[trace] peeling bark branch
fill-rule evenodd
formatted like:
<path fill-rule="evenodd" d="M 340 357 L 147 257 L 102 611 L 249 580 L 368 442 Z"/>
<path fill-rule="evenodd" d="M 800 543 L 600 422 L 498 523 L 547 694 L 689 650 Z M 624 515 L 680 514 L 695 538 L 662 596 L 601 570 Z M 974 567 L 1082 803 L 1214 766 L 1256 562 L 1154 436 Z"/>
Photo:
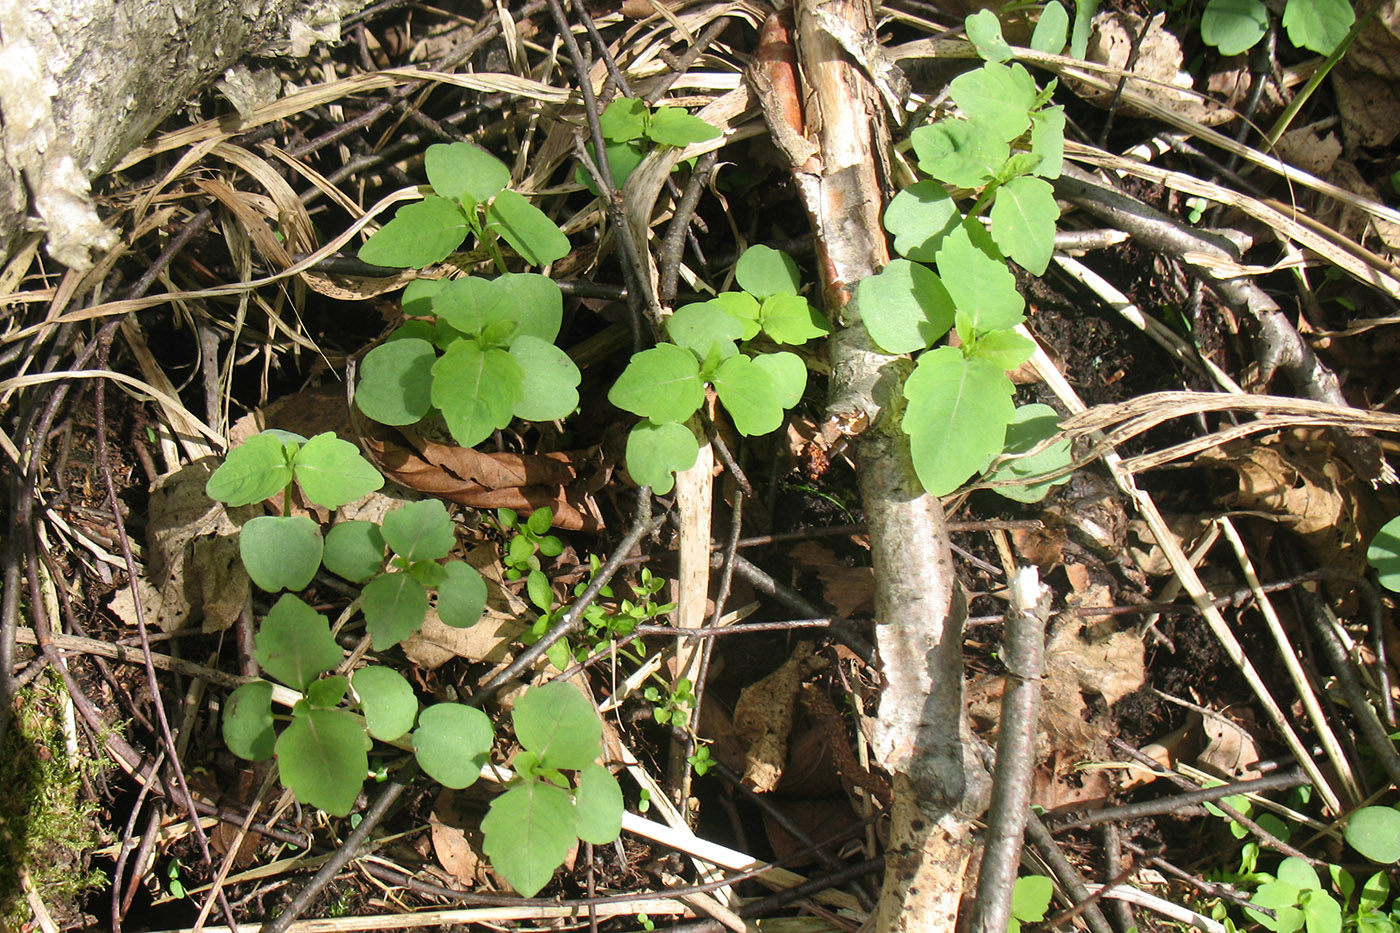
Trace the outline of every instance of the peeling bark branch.
<path fill-rule="evenodd" d="M 894 774 L 894 798 L 886 874 L 875 930 L 953 931 L 972 842 L 970 819 L 985 808 L 987 776 L 973 753 L 962 693 L 962 624 L 967 612 L 954 575 L 946 522 L 939 499 L 924 493 L 913 471 L 907 440 L 898 425 L 899 389 L 909 360 L 878 351 L 861 324 L 854 299 L 858 281 L 881 270 L 890 258 L 880 222 L 887 136 L 878 95 L 823 23 L 838 20 L 857 35 L 874 33 L 870 0 L 807 0 L 796 4 L 795 25 L 775 13 L 764 26 L 761 51 L 751 76 L 780 149 L 786 154 L 815 231 L 826 312 L 842 328 L 828 341 L 833 373 L 828 408 L 832 428 L 854 436 L 862 500 L 868 519 L 876 578 L 877 641 L 885 680 L 875 741 L 881 763 Z M 805 78 L 805 88 L 795 87 L 796 73 Z"/>

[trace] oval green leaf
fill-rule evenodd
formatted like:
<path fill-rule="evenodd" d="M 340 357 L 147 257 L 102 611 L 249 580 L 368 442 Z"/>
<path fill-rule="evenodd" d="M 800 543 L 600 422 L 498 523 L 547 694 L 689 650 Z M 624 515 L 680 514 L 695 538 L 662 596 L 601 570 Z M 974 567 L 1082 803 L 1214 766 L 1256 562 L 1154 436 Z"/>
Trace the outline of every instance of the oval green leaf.
<path fill-rule="evenodd" d="M 277 739 L 276 751 L 280 780 L 304 804 L 318 807 L 332 815 L 345 816 L 350 813 L 368 772 L 365 732 L 353 715 L 342 710 L 312 708 L 296 717 Z"/>
<path fill-rule="evenodd" d="M 577 408 L 579 401 L 577 389 L 582 376 L 569 355 L 552 343 L 530 335 L 516 337 L 508 350 L 523 372 L 522 397 L 512 410 L 515 417 L 530 421 L 548 421 L 565 418 Z"/>
<path fill-rule="evenodd" d="M 616 778 L 605 766 L 594 763 L 580 770 L 578 784 L 575 794 L 575 802 L 577 813 L 577 833 L 579 838 L 596 845 L 605 845 L 614 841 L 620 833 L 624 803 L 621 789 Z"/>
<path fill-rule="evenodd" d="M 436 560 L 447 556 L 456 542 L 454 526 L 442 501 L 431 498 L 405 504 L 384 516 L 381 531 L 384 540 L 395 553 L 409 561 Z"/>
<path fill-rule="evenodd" d="M 272 684 L 266 681 L 257 681 L 241 685 L 232 692 L 225 703 L 222 718 L 222 731 L 225 742 L 231 752 L 244 760 L 259 761 L 273 756 L 275 739 L 274 722 L 271 707 Z"/>
<path fill-rule="evenodd" d="M 882 223 L 885 229 L 895 236 L 894 247 L 897 253 L 907 259 L 927 263 L 933 262 L 943 237 L 961 221 L 962 216 L 946 189 L 938 182 L 926 180 L 916 183 L 898 192 L 890 202 L 884 214 Z"/>
<path fill-rule="evenodd" d="M 614 405 L 657 423 L 684 422 L 698 409 L 704 399 L 704 388 L 699 376 L 699 365 L 692 352 L 671 344 L 660 344 L 634 356 L 609 392 L 608 399 Z"/>
<path fill-rule="evenodd" d="M 564 681 L 552 681 L 546 684 L 529 689 L 518 699 L 512 712 L 517 738 L 524 747 L 534 753 L 545 767 L 557 769 L 580 769 L 593 762 L 601 755 L 602 722 L 587 699 L 571 684 Z"/>
<path fill-rule="evenodd" d="M 430 183 L 437 194 L 443 197 L 461 201 L 465 196 L 474 202 L 483 202 L 500 192 L 510 182 L 510 170 L 503 162 L 476 146 L 463 142 L 431 145 L 425 152 L 425 169 Z"/>
<path fill-rule="evenodd" d="M 384 741 L 393 741 L 408 732 L 413 726 L 418 710 L 418 702 L 412 687 L 404 677 L 390 668 L 379 666 L 368 666 L 356 671 L 352 676 L 353 687 L 366 719 L 368 732 L 374 737 Z"/>
<path fill-rule="evenodd" d="M 321 563 L 323 542 L 319 526 L 309 518 L 302 516 L 259 516 L 248 521 L 241 530 L 239 539 L 240 555 L 250 578 L 261 588 L 269 592 L 304 589 L 310 583 Z"/>
<path fill-rule="evenodd" d="M 428 340 L 408 337 L 389 341 L 369 351 L 360 366 L 361 379 L 355 393 L 355 405 L 368 417 L 384 425 L 410 425 L 423 418 L 431 408 L 432 367 L 437 358 L 436 350 Z"/>
<path fill-rule="evenodd" d="M 1400 811 L 1390 807 L 1371 806 L 1360 809 L 1353 813 L 1344 831 L 1346 841 L 1358 852 L 1371 861 L 1384 864 L 1400 861 Z"/>
<path fill-rule="evenodd" d="M 363 583 L 377 574 L 383 569 L 386 545 L 378 525 L 372 522 L 355 520 L 335 524 L 326 535 L 323 562 L 326 569 L 352 582 Z"/>
<path fill-rule="evenodd" d="M 429 604 L 427 592 L 420 583 L 407 573 L 388 573 L 375 578 L 366 585 L 362 593 L 362 610 L 374 650 L 382 651 L 406 639 L 422 626 Z"/>
<path fill-rule="evenodd" d="M 523 370 L 505 350 L 495 348 L 483 350 L 472 340 L 459 340 L 433 364 L 432 402 L 441 412 L 454 439 L 462 446 L 471 447 L 486 439 L 492 432 L 509 425 L 513 408 L 523 396 Z"/>
<path fill-rule="evenodd" d="M 439 703 L 424 709 L 419 716 L 419 724 L 411 739 L 417 760 L 425 773 L 445 786 L 455 789 L 462 789 L 472 785 L 479 777 L 482 768 L 486 763 L 493 741 L 491 720 L 479 710 L 456 703 Z"/>
<path fill-rule="evenodd" d="M 650 486 L 655 493 L 666 494 L 673 488 L 675 472 L 684 471 L 694 465 L 699 448 L 695 436 L 685 424 L 677 423 L 657 424 L 644 420 L 634 427 L 628 437 L 626 452 L 627 471 L 638 486 Z"/>
<path fill-rule="evenodd" d="M 760 300 L 779 293 L 797 293 L 802 283 L 795 261 L 785 253 L 762 244 L 749 246 L 740 257 L 735 268 L 735 279 L 742 289 Z"/>
<path fill-rule="evenodd" d="M 312 438 L 298 450 L 293 459 L 293 465 L 297 481 L 309 501 L 329 509 L 338 509 L 381 488 L 385 482 L 381 473 L 362 456 L 355 445 L 339 438 L 333 432 L 325 432 Z"/>
<path fill-rule="evenodd" d="M 282 440 L 273 434 L 259 433 L 228 452 L 224 462 L 213 472 L 206 484 L 206 496 L 235 508 L 262 501 L 284 490 L 291 481 L 293 471 Z"/>
<path fill-rule="evenodd" d="M 878 274 L 861 280 L 856 291 L 861 321 L 878 347 L 889 353 L 899 354 L 914 352 L 928 348 L 952 327 L 954 316 L 953 299 L 938 276 L 924 265 L 896 258 Z"/>
<path fill-rule="evenodd" d="M 1007 425 L 1014 415 L 1013 386 L 1003 370 L 985 360 L 966 359 L 957 348 L 941 347 L 924 354 L 905 383 L 904 394 L 909 403 L 902 424 L 910 439 L 911 455 L 918 478 L 930 494 L 943 496 L 957 489 L 1003 447 Z"/>
<path fill-rule="evenodd" d="M 319 675 L 336 667 L 341 661 L 342 651 L 331 634 L 328 620 L 293 594 L 284 594 L 264 618 L 255 637 L 253 656 L 263 670 L 283 683 L 300 691 Z"/>
<path fill-rule="evenodd" d="M 492 801 L 489 812 L 480 825 L 484 835 L 483 850 L 493 866 L 519 894 L 532 898 L 549 882 L 557 868 L 563 863 L 576 840 L 575 822 L 577 818 L 572 797 L 561 788 L 538 780 L 530 780 L 513 787 Z"/>
<path fill-rule="evenodd" d="M 752 359 L 739 355 L 726 360 L 715 373 L 712 379 L 715 390 L 738 431 L 745 436 L 760 436 L 776 430 L 783 422 L 784 410 L 771 377 L 765 369 L 756 365 Z"/>
<path fill-rule="evenodd" d="M 402 206 L 392 220 L 369 238 L 359 249 L 358 257 L 362 262 L 387 267 L 425 267 L 442 261 L 464 243 L 470 228 L 466 217 L 459 206 L 446 198 L 430 196 L 422 201 Z"/>
<path fill-rule="evenodd" d="M 1373 539 L 1367 550 L 1367 561 L 1377 572 L 1379 585 L 1393 591 L 1400 592 L 1400 516 L 1386 523 Z"/>
<path fill-rule="evenodd" d="M 538 266 L 544 266 L 567 255 L 571 249 L 568 239 L 550 218 L 515 191 L 505 190 L 496 195 L 487 211 L 487 221 L 528 264 Z"/>
<path fill-rule="evenodd" d="M 487 591 L 484 579 L 475 568 L 461 561 L 453 561 L 443 565 L 447 577 L 438 588 L 436 610 L 441 621 L 450 626 L 460 628 L 470 627 L 481 619 L 487 600 Z"/>

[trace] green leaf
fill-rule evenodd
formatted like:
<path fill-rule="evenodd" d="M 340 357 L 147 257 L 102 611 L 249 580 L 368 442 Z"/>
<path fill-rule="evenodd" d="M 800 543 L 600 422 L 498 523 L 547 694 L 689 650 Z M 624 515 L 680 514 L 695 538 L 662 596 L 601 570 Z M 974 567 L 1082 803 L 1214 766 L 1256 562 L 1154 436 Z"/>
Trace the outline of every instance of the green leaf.
<path fill-rule="evenodd" d="M 379 573 L 383 568 L 386 546 L 378 525 L 372 522 L 355 520 L 335 524 L 326 535 L 323 558 L 323 563 L 327 570 L 353 582 L 362 583 Z"/>
<path fill-rule="evenodd" d="M 735 278 L 741 288 L 759 300 L 784 292 L 796 294 L 802 284 L 795 261 L 785 253 L 761 244 L 749 246 L 740 257 L 735 267 Z"/>
<path fill-rule="evenodd" d="M 381 532 L 384 540 L 395 553 L 410 562 L 440 559 L 447 556 L 456 542 L 454 526 L 441 499 L 430 498 L 414 502 L 409 502 L 386 514 L 383 520 Z"/>
<path fill-rule="evenodd" d="M 1069 18 L 1065 8 L 1056 0 L 1050 0 L 1042 9 L 1033 34 L 1030 45 L 1034 50 L 1050 54 L 1058 54 L 1064 50 L 1068 35 Z"/>
<path fill-rule="evenodd" d="M 1346 37 L 1356 18 L 1348 0 L 1288 0 L 1281 21 L 1292 43 L 1299 48 L 1305 48 L 1322 55 L 1330 55 Z"/>
<path fill-rule="evenodd" d="M 995 330 L 981 335 L 976 342 L 965 350 L 966 355 L 988 360 L 1004 370 L 1014 370 L 1034 355 L 1035 343 L 1011 330 Z"/>
<path fill-rule="evenodd" d="M 1017 289 L 1014 277 L 996 251 L 995 246 L 982 228 L 971 220 L 960 225 L 946 237 L 937 259 L 943 285 L 949 292 L 957 309 L 965 313 L 978 331 L 985 331 L 1014 328 L 1022 319 L 1024 300 Z"/>
<path fill-rule="evenodd" d="M 762 331 L 779 344 L 800 345 L 808 340 L 829 334 L 832 330 L 829 322 L 812 308 L 805 297 L 787 293 L 778 293 L 765 298 L 761 303 L 760 318 Z"/>
<path fill-rule="evenodd" d="M 496 195 L 487 211 L 487 221 L 528 264 L 538 266 L 544 266 L 567 255 L 571 248 L 568 239 L 550 218 L 515 191 L 505 190 Z"/>
<path fill-rule="evenodd" d="M 623 142 L 609 142 L 605 148 L 609 172 L 612 177 L 614 188 L 621 190 L 630 176 L 646 155 L 639 140 Z M 602 194 L 591 176 L 581 163 L 575 166 L 574 178 L 576 182 L 584 187 L 596 197 Z M 597 162 L 594 145 L 590 142 L 587 147 L 588 155 Z"/>
<path fill-rule="evenodd" d="M 1375 536 L 1367 549 L 1367 561 L 1377 572 L 1379 584 L 1389 590 L 1400 592 L 1400 516 L 1387 522 Z"/>
<path fill-rule="evenodd" d="M 504 273 L 495 280 L 498 286 L 504 289 L 512 304 L 512 315 L 518 326 L 517 334 L 533 336 L 550 343 L 554 342 L 558 336 L 563 316 L 563 298 L 558 284 L 548 277 L 537 273 Z"/>
<path fill-rule="evenodd" d="M 1337 900 L 1323 890 L 1310 890 L 1302 893 L 1302 906 L 1308 933 L 1340 933 L 1342 926 L 1342 909 Z"/>
<path fill-rule="evenodd" d="M 963 120 L 947 119 L 915 129 L 909 136 L 917 156 L 920 170 L 944 183 L 966 188 L 977 188 L 994 178 L 1011 153 L 1008 144 L 986 128 Z"/>
<path fill-rule="evenodd" d="M 1047 876 L 1031 875 L 1017 879 L 1013 888 L 1010 910 L 1015 919 L 1027 922 L 1032 922 L 1044 919 L 1053 895 L 1053 883 Z"/>
<path fill-rule="evenodd" d="M 743 329 L 741 339 L 746 341 L 754 338 L 760 331 L 760 317 L 761 307 L 757 299 L 746 292 L 726 292 L 718 295 L 705 304 L 721 308 L 724 312 L 739 321 Z"/>
<path fill-rule="evenodd" d="M 699 365 L 691 351 L 671 344 L 661 344 L 635 355 L 609 392 L 608 399 L 615 406 L 657 423 L 684 422 L 699 408 L 704 399 L 704 389 L 699 374 Z"/>
<path fill-rule="evenodd" d="M 1297 907 L 1300 892 L 1294 885 L 1281 881 L 1271 881 L 1261 885 L 1250 898 L 1250 904 L 1276 911 L 1276 917 L 1271 918 L 1258 911 L 1253 911 L 1246 907 L 1246 916 L 1273 933 L 1295 933 L 1303 928 L 1306 921 L 1303 911 Z"/>
<path fill-rule="evenodd" d="M 743 337 L 744 324 L 715 303 L 707 301 L 689 304 L 675 310 L 666 320 L 665 326 L 668 335 L 675 344 L 691 351 L 700 360 L 704 361 L 716 345 L 721 359 L 726 359 L 739 351 L 735 342 Z"/>
<path fill-rule="evenodd" d="M 991 10 L 984 9 L 965 18 L 965 29 L 967 37 L 973 44 L 982 58 L 994 62 L 1004 62 L 1010 60 L 1013 56 L 1012 50 L 1003 37 L 999 20 Z"/>
<path fill-rule="evenodd" d="M 720 400 L 730 415 L 736 429 L 745 436 L 760 436 L 774 431 L 782 424 L 784 413 L 778 394 L 767 371 L 755 365 L 750 358 L 740 355 L 725 361 L 714 374 L 712 381 Z"/>
<path fill-rule="evenodd" d="M 333 432 L 325 432 L 312 438 L 298 450 L 293 460 L 296 479 L 307 499 L 311 502 L 333 510 L 383 487 L 384 478 L 375 467 L 363 458 L 355 445 L 339 438 Z"/>
<path fill-rule="evenodd" d="M 492 432 L 509 424 L 514 407 L 523 398 L 524 372 L 507 351 L 495 348 L 483 350 L 473 341 L 463 340 L 453 345 L 433 366 L 432 402 L 441 411 L 454 439 L 464 447 L 474 446 L 489 437 Z"/>
<path fill-rule="evenodd" d="M 903 428 L 910 437 L 911 454 L 918 477 L 928 493 L 941 496 L 954 491 L 985 464 L 988 458 L 1002 449 L 1008 423 L 1014 418 L 1013 387 L 1005 372 L 986 360 L 966 359 L 957 348 L 941 347 L 924 353 L 903 386 L 908 405 L 903 420 Z"/>
<path fill-rule="evenodd" d="M 379 666 L 368 666 L 355 671 L 352 677 L 353 686 L 366 720 L 369 734 L 383 741 L 393 741 L 412 729 L 418 710 L 418 702 L 412 687 L 404 677 L 390 668 Z"/>
<path fill-rule="evenodd" d="M 255 637 L 253 656 L 263 670 L 281 682 L 300 691 L 321 673 L 334 669 L 341 661 L 342 651 L 331 634 L 328 620 L 294 595 L 285 593 L 264 618 Z"/>
<path fill-rule="evenodd" d="M 330 677 L 314 680 L 307 685 L 305 692 L 306 702 L 313 707 L 326 708 L 334 708 L 345 698 L 349 685 L 349 679 L 341 674 Z"/>
<path fill-rule="evenodd" d="M 1268 13 L 1265 4 L 1259 0 L 1209 0 L 1201 16 L 1201 37 L 1206 44 L 1214 46 L 1224 55 L 1230 56 L 1239 54 L 1253 47 L 1268 31 Z"/>
<path fill-rule="evenodd" d="M 579 370 L 569 355 L 552 343 L 530 335 L 516 337 L 508 351 L 523 371 L 522 398 L 513 409 L 513 416 L 530 421 L 548 421 L 565 418 L 573 412 L 579 403 L 577 388 L 581 379 Z"/>
<path fill-rule="evenodd" d="M 416 580 L 426 588 L 436 588 L 447 579 L 446 569 L 434 560 L 419 560 L 409 564 L 406 571 Z"/>
<path fill-rule="evenodd" d="M 448 578 L 438 587 L 436 608 L 440 619 L 447 625 L 458 628 L 470 627 L 481 619 L 487 600 L 486 582 L 475 568 L 461 561 L 453 561 L 443 565 Z"/>
<path fill-rule="evenodd" d="M 239 545 L 243 564 L 253 582 L 268 592 L 303 589 L 310 583 L 321 563 L 323 541 L 319 526 L 309 518 L 301 516 L 259 516 L 248 521 L 241 529 Z"/>
<path fill-rule="evenodd" d="M 1061 176 L 1063 160 L 1064 130 L 1066 118 L 1063 106 L 1054 106 L 1031 113 L 1031 153 L 1041 158 L 1033 170 L 1034 174 L 1044 178 L 1054 179 Z"/>
<path fill-rule="evenodd" d="M 368 772 L 368 762 L 364 730 L 353 715 L 343 710 L 311 708 L 296 717 L 276 740 L 276 754 L 281 782 L 304 804 L 315 806 L 335 816 L 344 816 L 350 813 Z"/>
<path fill-rule="evenodd" d="M 895 237 L 894 248 L 898 254 L 908 259 L 923 262 L 933 262 L 944 235 L 961 221 L 962 216 L 944 187 L 937 182 L 925 180 L 916 183 L 898 192 L 890 202 L 883 217 L 883 227 Z"/>
<path fill-rule="evenodd" d="M 699 448 L 693 433 L 686 425 L 678 423 L 655 424 L 650 421 L 642 421 L 633 428 L 629 435 L 626 450 L 626 462 L 628 473 L 639 486 L 650 486 L 656 494 L 667 494 L 674 485 L 674 473 L 688 469 L 694 465 Z"/>
<path fill-rule="evenodd" d="M 240 686 L 233 691 L 225 702 L 222 719 L 222 731 L 225 742 L 231 752 L 244 760 L 259 761 L 273 756 L 275 737 L 271 701 L 273 685 L 266 681 L 255 681 Z"/>
<path fill-rule="evenodd" d="M 767 373 L 771 381 L 777 402 L 785 410 L 791 408 L 800 402 L 806 387 L 807 375 L 806 365 L 797 354 L 786 351 L 760 354 L 751 359 L 754 366 Z"/>
<path fill-rule="evenodd" d="M 427 317 L 433 314 L 431 306 L 432 301 L 438 292 L 447 285 L 450 280 L 439 279 L 416 278 L 406 286 L 401 299 L 401 308 L 406 317 Z M 399 339 L 403 336 L 413 336 L 431 340 L 424 333 L 406 329 L 424 326 L 427 322 L 419 321 L 408 321 L 405 325 L 391 334 L 389 340 Z"/>
<path fill-rule="evenodd" d="M 355 404 L 368 417 L 383 424 L 392 425 L 413 424 L 425 416 L 431 407 L 432 367 L 438 356 L 431 343 L 423 339 L 405 338 L 388 341 L 369 351 L 360 365 L 361 379 L 356 391 Z"/>
<path fill-rule="evenodd" d="M 953 299 L 938 276 L 925 266 L 902 259 L 892 260 L 879 274 L 861 280 L 857 289 L 858 305 L 862 322 L 877 346 L 889 353 L 899 354 L 914 352 L 931 346 L 952 327 L 954 314 Z"/>
<path fill-rule="evenodd" d="M 972 123 L 987 129 L 999 140 L 1009 142 L 1024 133 L 1029 123 L 1029 113 L 1036 100 L 1037 88 L 1033 79 L 1020 63 L 1009 66 L 989 61 L 978 69 L 960 75 L 949 84 L 950 94 Z"/>
<path fill-rule="evenodd" d="M 575 798 L 578 837 L 596 845 L 605 845 L 615 840 L 620 832 L 624 803 L 621 789 L 616 779 L 608 769 L 600 764 L 591 764 L 580 770 Z"/>
<path fill-rule="evenodd" d="M 491 802 L 490 809 L 480 826 L 484 835 L 483 850 L 493 866 L 520 895 L 532 897 L 549 882 L 555 870 L 564 862 L 577 837 L 575 831 L 577 818 L 572 797 L 561 788 L 536 780 L 530 780 L 511 788 Z"/>
<path fill-rule="evenodd" d="M 419 724 L 412 737 L 412 743 L 418 763 L 425 773 L 445 786 L 455 789 L 464 789 L 476 782 L 491 750 L 494 735 L 490 719 L 479 710 L 458 703 L 439 703 L 424 709 L 419 716 Z"/>
<path fill-rule="evenodd" d="M 547 533 L 553 525 L 554 515 L 552 508 L 545 506 L 532 512 L 525 524 L 527 530 L 537 536 Z"/>
<path fill-rule="evenodd" d="M 1072 57 L 1082 59 L 1086 57 L 1088 42 L 1093 30 L 1092 20 L 1096 13 L 1099 6 L 1100 0 L 1076 0 L 1075 7 L 1075 18 L 1072 33 L 1070 53 Z"/>
<path fill-rule="evenodd" d="M 512 321 L 515 309 L 510 290 L 495 280 L 471 276 L 451 281 L 437 292 L 432 301 L 432 310 L 461 334 L 476 336 L 491 325 L 504 321 Z"/>
<path fill-rule="evenodd" d="M 1362 912 L 1382 908 L 1390 899 L 1390 892 L 1391 888 L 1388 876 L 1383 871 L 1375 873 L 1368 878 L 1362 887 L 1358 903 L 1358 910 Z"/>
<path fill-rule="evenodd" d="M 581 769 L 599 758 L 602 752 L 602 723 L 589 701 L 571 684 L 563 681 L 552 681 L 546 684 L 529 689 L 518 699 L 512 713 L 517 738 L 524 747 L 534 753 L 546 767 L 556 769 Z"/>
<path fill-rule="evenodd" d="M 1400 860 L 1400 812 L 1390 807 L 1368 806 L 1353 812 L 1344 830 L 1345 839 L 1354 849 L 1366 858 L 1376 863 L 1387 864 Z"/>
<path fill-rule="evenodd" d="M 644 135 L 649 110 L 645 102 L 639 99 L 621 97 L 614 100 L 608 105 L 600 116 L 600 125 L 605 138 L 613 142 L 624 142 L 640 138 Z"/>
<path fill-rule="evenodd" d="M 429 195 L 423 201 L 402 206 L 392 220 L 369 238 L 359 249 L 358 258 L 365 263 L 390 267 L 425 267 L 440 262 L 462 245 L 470 229 L 468 219 L 457 204 L 445 198 Z"/>
<path fill-rule="evenodd" d="M 700 118 L 689 114 L 681 108 L 663 106 L 658 108 L 653 114 L 647 129 L 647 136 L 655 143 L 677 147 L 682 147 L 717 138 L 722 135 L 719 129 Z"/>
<path fill-rule="evenodd" d="M 532 569 L 527 576 L 527 585 L 526 589 L 529 600 L 542 612 L 548 612 L 553 606 L 553 593 L 546 575 L 541 571 Z"/>
<path fill-rule="evenodd" d="M 215 470 L 206 483 L 205 493 L 209 498 L 234 507 L 243 506 L 262 501 L 284 490 L 291 481 L 293 472 L 284 444 L 278 437 L 264 432 L 249 438 L 241 445 L 229 451 L 224 462 Z"/>
<path fill-rule="evenodd" d="M 375 577 L 362 590 L 362 608 L 373 649 L 382 651 L 406 639 L 421 627 L 429 605 L 428 596 L 424 586 L 407 573 L 390 573 Z"/>
<path fill-rule="evenodd" d="M 1044 275 L 1052 255 L 1057 221 L 1060 214 L 1050 183 L 1040 178 L 1021 176 L 1010 180 L 996 189 L 995 199 L 990 212 L 991 236 L 1003 253 L 1037 276 Z"/>
<path fill-rule="evenodd" d="M 474 202 L 484 202 L 505 188 L 510 180 L 510 170 L 503 162 L 476 146 L 463 142 L 431 145 L 425 152 L 425 171 L 435 193 L 445 198 L 462 201 L 464 196 Z"/>
<path fill-rule="evenodd" d="M 1313 867 L 1304 860 L 1294 857 L 1284 858 L 1276 872 L 1277 880 L 1289 883 L 1300 891 L 1321 889 L 1321 883 L 1316 871 Z"/>

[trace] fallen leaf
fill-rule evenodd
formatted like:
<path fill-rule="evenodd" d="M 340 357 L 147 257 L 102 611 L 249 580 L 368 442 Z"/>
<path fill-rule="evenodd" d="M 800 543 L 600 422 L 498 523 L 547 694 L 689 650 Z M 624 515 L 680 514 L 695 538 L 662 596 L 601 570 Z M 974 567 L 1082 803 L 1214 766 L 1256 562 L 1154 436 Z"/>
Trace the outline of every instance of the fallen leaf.
<path fill-rule="evenodd" d="M 823 599 L 836 610 L 838 615 L 848 618 L 858 614 L 874 612 L 874 572 L 872 567 L 850 566 L 842 561 L 829 549 L 813 541 L 803 541 L 790 550 L 791 557 L 801 564 L 816 571 L 823 585 Z"/>
<path fill-rule="evenodd" d="M 1355 152 L 1357 147 L 1380 147 L 1390 145 L 1400 134 L 1400 2 L 1385 0 L 1377 5 L 1376 14 L 1360 32 L 1332 73 L 1332 82 L 1348 151 Z"/>
<path fill-rule="evenodd" d="M 443 869 L 464 888 L 473 888 L 491 881 L 492 876 L 482 848 L 483 843 L 479 814 L 470 814 L 460 804 L 463 794 L 444 788 L 437 796 L 428 819 L 434 855 Z"/>
<path fill-rule="evenodd" d="M 1157 14 L 1147 21 L 1133 13 L 1104 10 L 1094 17 L 1092 34 L 1087 48 L 1086 59 L 1124 71 L 1132 59 L 1131 73 L 1137 77 L 1125 82 L 1128 88 L 1170 109 L 1206 125 L 1215 125 L 1233 118 L 1233 110 L 1214 104 L 1207 104 L 1189 90 L 1193 84 L 1193 77 L 1183 69 L 1183 58 L 1180 41 L 1164 27 L 1165 14 Z M 1115 102 L 1115 91 L 1093 87 L 1071 80 L 1069 84 L 1081 96 L 1102 108 Z M 1142 110 L 1119 98 L 1116 102 L 1121 111 L 1133 116 L 1147 116 Z"/>
<path fill-rule="evenodd" d="M 773 673 L 742 690 L 735 707 L 734 730 L 746 747 L 746 759 L 743 782 L 761 794 L 773 790 L 781 780 L 787 757 L 788 743 L 791 736 L 802 678 L 815 669 L 817 659 L 813 658 L 813 644 L 805 641 L 797 643 L 791 657 Z"/>

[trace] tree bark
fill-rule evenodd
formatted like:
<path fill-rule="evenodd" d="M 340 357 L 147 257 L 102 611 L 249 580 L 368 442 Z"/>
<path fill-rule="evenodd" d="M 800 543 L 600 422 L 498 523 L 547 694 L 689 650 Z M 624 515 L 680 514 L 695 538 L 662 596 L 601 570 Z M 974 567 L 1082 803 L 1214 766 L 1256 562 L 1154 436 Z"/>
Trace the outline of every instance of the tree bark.
<path fill-rule="evenodd" d="M 965 606 L 954 575 L 946 523 L 940 501 L 924 492 L 913 471 L 907 439 L 900 428 L 903 379 L 910 361 L 878 350 L 865 332 L 854 298 L 860 280 L 879 271 L 890 259 L 880 220 L 886 132 L 877 92 L 823 23 L 838 21 L 847 36 L 873 36 L 874 16 L 869 0 L 798 0 L 793 28 L 778 13 L 766 23 L 753 76 L 777 145 L 787 155 L 816 232 L 825 308 L 840 330 L 830 339 L 831 379 L 829 426 L 853 437 L 876 574 L 877 640 L 884 678 L 875 742 L 881 762 L 894 776 L 894 801 L 885 882 L 877 912 L 876 931 L 954 931 L 972 847 L 971 820 L 986 808 L 988 776 L 973 752 L 963 698 L 961 640 Z"/>
<path fill-rule="evenodd" d="M 91 184 L 185 102 L 224 75 L 225 95 L 242 106 L 239 89 L 248 82 L 248 71 L 234 67 L 247 56 L 305 55 L 315 41 L 338 41 L 340 19 L 367 4 L 366 0 L 127 0 L 55 0 L 49 3 L 0 2 L 0 249 L 0 266 L 8 260 L 26 228 L 26 217 L 32 210 L 38 228 L 47 231 L 49 255 L 77 270 L 90 266 L 94 252 L 111 248 L 117 234 L 102 223 L 91 194 Z"/>

